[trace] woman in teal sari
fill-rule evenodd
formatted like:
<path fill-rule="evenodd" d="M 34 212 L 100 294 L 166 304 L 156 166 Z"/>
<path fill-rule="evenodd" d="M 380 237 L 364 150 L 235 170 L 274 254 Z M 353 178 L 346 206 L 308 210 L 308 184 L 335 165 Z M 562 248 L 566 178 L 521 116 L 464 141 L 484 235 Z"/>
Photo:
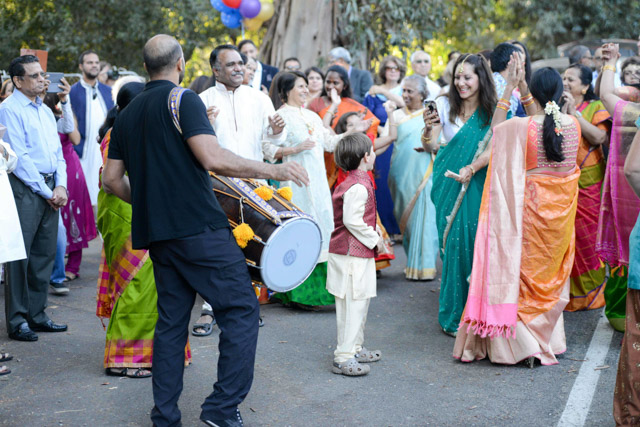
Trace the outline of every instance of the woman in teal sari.
<path fill-rule="evenodd" d="M 389 186 L 394 204 L 394 214 L 403 235 L 403 246 L 408 259 L 404 274 L 408 280 L 433 280 L 436 275 L 436 261 L 438 250 L 438 237 L 435 220 L 436 210 L 431 198 L 433 162 L 431 153 L 426 153 L 422 147 L 420 138 L 424 127 L 423 114 L 423 102 L 428 95 L 425 79 L 415 74 L 404 79 L 402 85 L 405 108 L 394 111 L 393 118 L 388 126 L 389 136 L 396 140 L 393 150 L 389 175 Z"/>
<path fill-rule="evenodd" d="M 475 238 L 480 205 L 487 169 L 475 170 L 469 165 L 485 150 L 492 117 L 497 102 L 495 87 L 489 66 L 481 55 L 463 54 L 458 59 L 454 67 L 454 80 L 448 95 L 436 99 L 437 111 L 425 111 L 425 129 L 422 136 L 423 147 L 428 151 L 438 151 L 433 168 L 433 183 L 431 198 L 436 207 L 436 218 L 441 258 L 443 263 L 439 304 L 439 323 L 446 334 L 455 336 L 466 301 L 469 287 L 468 279 L 471 273 Z M 445 173 L 449 171 L 463 175 L 472 174 L 470 181 L 465 186 Z"/>

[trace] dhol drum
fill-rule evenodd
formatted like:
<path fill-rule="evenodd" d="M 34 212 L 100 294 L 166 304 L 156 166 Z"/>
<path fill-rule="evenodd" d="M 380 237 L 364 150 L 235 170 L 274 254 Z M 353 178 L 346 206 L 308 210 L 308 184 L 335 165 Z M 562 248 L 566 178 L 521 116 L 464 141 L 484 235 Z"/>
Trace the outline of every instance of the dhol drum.
<path fill-rule="evenodd" d="M 227 216 L 231 226 L 235 229 L 239 224 L 247 223 L 256 234 L 243 249 L 252 279 L 277 292 L 285 292 L 295 288 L 307 279 L 315 267 L 321 251 L 322 239 L 320 230 L 315 220 L 288 201 L 282 198 L 274 191 L 272 199 L 265 201 L 253 191 L 261 185 L 252 180 L 226 177 L 210 173 L 214 192 L 220 205 Z"/>

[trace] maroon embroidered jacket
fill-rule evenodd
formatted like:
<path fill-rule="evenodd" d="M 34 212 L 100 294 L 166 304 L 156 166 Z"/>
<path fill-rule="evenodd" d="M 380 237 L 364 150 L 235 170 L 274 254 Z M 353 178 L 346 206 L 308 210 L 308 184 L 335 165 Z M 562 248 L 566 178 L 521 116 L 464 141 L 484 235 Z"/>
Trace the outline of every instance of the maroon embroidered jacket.
<path fill-rule="evenodd" d="M 332 196 L 332 200 L 334 212 L 334 223 L 335 227 L 332 233 L 329 248 L 329 253 L 365 258 L 375 258 L 375 253 L 374 249 L 370 249 L 363 244 L 355 237 L 351 234 L 343 222 L 343 209 L 344 195 L 354 184 L 361 184 L 367 189 L 368 197 L 365 205 L 364 222 L 375 229 L 376 227 L 376 203 L 374 190 L 372 180 L 365 171 L 355 170 L 350 172 L 346 179 L 336 187 Z"/>

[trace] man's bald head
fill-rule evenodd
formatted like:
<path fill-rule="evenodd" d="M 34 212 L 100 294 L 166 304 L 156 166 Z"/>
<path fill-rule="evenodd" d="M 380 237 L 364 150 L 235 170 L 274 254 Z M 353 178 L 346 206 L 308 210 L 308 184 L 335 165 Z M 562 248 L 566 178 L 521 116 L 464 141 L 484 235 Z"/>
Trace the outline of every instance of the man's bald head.
<path fill-rule="evenodd" d="M 183 54 L 180 44 L 176 39 L 168 35 L 161 34 L 153 37 L 145 44 L 143 51 L 144 63 L 147 71 L 152 78 L 155 75 L 161 74 L 171 69 L 182 58 Z"/>

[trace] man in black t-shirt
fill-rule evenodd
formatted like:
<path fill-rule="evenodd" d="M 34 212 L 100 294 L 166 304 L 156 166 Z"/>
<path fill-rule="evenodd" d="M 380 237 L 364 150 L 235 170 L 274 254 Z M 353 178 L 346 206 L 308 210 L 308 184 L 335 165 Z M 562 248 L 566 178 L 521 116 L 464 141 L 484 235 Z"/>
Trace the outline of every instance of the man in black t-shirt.
<path fill-rule="evenodd" d="M 233 238 L 228 222 L 213 193 L 207 171 L 213 171 L 222 175 L 274 179 L 281 181 L 291 180 L 300 185 L 309 183 L 305 169 L 295 163 L 273 165 L 243 159 L 220 147 L 207 117 L 205 107 L 195 93 L 187 90 L 182 96 L 179 108 L 179 129 L 173 121 L 168 102 L 170 92 L 182 80 L 185 64 L 180 44 L 168 35 L 157 35 L 148 41 L 144 48 L 144 64 L 151 80 L 140 94 L 119 115 L 113 127 L 108 158 L 103 174 L 103 186 L 105 190 L 132 204 L 132 244 L 135 249 L 148 248 L 153 263 L 158 297 L 158 319 L 155 332 L 152 364 L 154 407 L 150 416 L 155 426 L 179 425 L 181 416 L 177 403 L 183 384 L 184 350 L 187 340 L 190 314 L 197 292 L 211 304 L 221 332 L 219 345 L 218 376 L 213 392 L 204 402 L 200 419 L 209 425 L 242 426 L 242 420 L 236 406 L 246 397 L 252 382 L 258 331 L 258 308 L 243 254 Z"/>

